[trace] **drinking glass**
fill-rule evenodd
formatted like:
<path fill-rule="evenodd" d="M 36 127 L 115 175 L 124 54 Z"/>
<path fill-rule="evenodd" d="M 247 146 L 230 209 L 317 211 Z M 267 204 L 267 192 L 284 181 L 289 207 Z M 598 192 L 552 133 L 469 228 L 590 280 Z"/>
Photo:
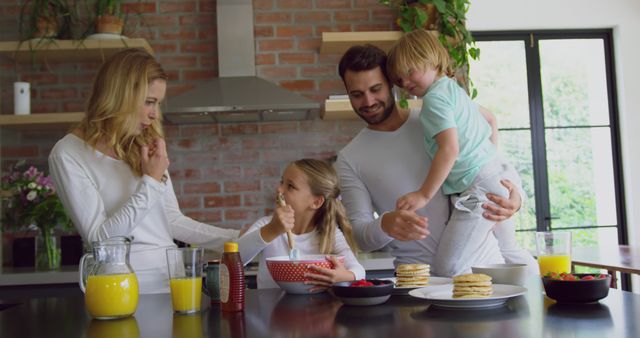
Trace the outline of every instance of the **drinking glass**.
<path fill-rule="evenodd" d="M 199 312 L 201 308 L 202 277 L 203 273 L 203 258 L 204 250 L 201 248 L 171 248 L 166 251 L 170 282 L 173 311 L 180 314 L 189 314 Z"/>
<path fill-rule="evenodd" d="M 560 231 L 556 232 L 536 232 L 536 242 L 538 261 L 541 275 L 544 276 L 550 272 L 561 273 L 571 273 L 571 232 L 565 231 Z"/>

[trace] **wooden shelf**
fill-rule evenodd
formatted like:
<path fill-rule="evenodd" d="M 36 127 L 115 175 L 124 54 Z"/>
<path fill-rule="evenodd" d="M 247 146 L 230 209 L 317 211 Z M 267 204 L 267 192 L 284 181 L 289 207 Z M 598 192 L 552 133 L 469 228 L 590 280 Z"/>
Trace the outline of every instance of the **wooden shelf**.
<path fill-rule="evenodd" d="M 75 40 L 35 39 L 24 41 L 6 41 L 0 42 L 0 55 L 4 55 L 21 63 L 36 62 L 68 62 L 91 61 L 102 61 L 111 55 L 120 50 L 127 48 L 142 48 L 153 54 L 153 50 L 147 41 L 142 38 L 133 38 L 129 39 L 114 39 L 110 40 L 94 39 Z"/>
<path fill-rule="evenodd" d="M 324 111 L 322 115 L 322 119 L 327 120 L 350 119 L 356 119 L 360 117 L 354 112 L 348 99 L 326 99 L 325 102 L 325 107 Z M 422 100 L 417 99 L 408 100 L 409 108 L 420 108 L 422 104 Z"/>
<path fill-rule="evenodd" d="M 61 113 L 46 113 L 40 114 L 18 115 L 14 115 L 4 114 L 0 115 L 0 127 L 28 127 L 40 125 L 45 125 L 49 126 L 53 124 L 64 125 L 69 125 L 80 121 L 85 115 L 83 112 L 65 112 Z"/>
<path fill-rule="evenodd" d="M 320 50 L 321 53 L 332 54 L 342 54 L 350 47 L 354 45 L 360 45 L 368 43 L 376 46 L 387 52 L 396 40 L 400 38 L 403 33 L 400 31 L 372 31 L 368 32 L 322 32 L 322 42 Z"/>

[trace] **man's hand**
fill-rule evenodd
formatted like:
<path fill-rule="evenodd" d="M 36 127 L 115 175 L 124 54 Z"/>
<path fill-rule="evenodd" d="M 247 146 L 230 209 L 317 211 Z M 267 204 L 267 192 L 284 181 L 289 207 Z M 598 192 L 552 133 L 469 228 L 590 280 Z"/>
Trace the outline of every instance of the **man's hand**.
<path fill-rule="evenodd" d="M 508 189 L 509 193 L 509 199 L 506 199 L 500 196 L 490 193 L 486 195 L 488 199 L 497 204 L 496 205 L 489 203 L 484 203 L 482 207 L 486 210 L 483 215 L 486 219 L 498 222 L 500 222 L 510 218 L 521 208 L 522 200 L 519 191 L 513 183 L 506 179 L 501 181 L 502 185 Z"/>
<path fill-rule="evenodd" d="M 428 204 L 429 199 L 423 194 L 419 191 L 415 191 L 410 193 L 409 193 L 402 196 L 397 200 L 396 207 L 397 210 L 403 210 L 414 211 L 422 208 Z"/>
<path fill-rule="evenodd" d="M 414 211 L 399 210 L 394 211 L 383 214 L 381 222 L 382 230 L 389 236 L 402 241 L 417 240 L 425 238 L 431 233 L 428 230 L 428 218 L 417 215 Z"/>

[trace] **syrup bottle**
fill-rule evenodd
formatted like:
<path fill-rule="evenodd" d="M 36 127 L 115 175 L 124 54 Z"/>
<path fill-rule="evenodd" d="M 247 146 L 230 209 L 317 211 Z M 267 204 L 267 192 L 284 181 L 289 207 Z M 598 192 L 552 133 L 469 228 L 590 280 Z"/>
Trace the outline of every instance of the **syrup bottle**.
<path fill-rule="evenodd" d="M 221 310 L 227 312 L 235 312 L 244 310 L 244 301 L 245 287 L 244 270 L 240 255 L 238 251 L 238 244 L 235 242 L 226 242 L 224 245 L 224 252 L 220 264 L 219 278 L 220 282 L 220 298 Z"/>

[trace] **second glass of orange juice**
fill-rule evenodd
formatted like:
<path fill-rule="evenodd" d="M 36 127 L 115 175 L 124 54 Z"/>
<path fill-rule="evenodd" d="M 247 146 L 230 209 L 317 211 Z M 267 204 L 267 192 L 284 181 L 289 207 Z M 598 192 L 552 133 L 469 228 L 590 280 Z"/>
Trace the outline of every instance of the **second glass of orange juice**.
<path fill-rule="evenodd" d="M 204 250 L 201 248 L 171 248 L 166 251 L 169 272 L 172 303 L 174 312 L 180 314 L 189 314 L 199 312 L 201 308 L 202 276 L 203 272 L 203 256 Z"/>
<path fill-rule="evenodd" d="M 536 242 L 538 261 L 541 275 L 544 276 L 551 272 L 560 273 L 571 273 L 571 232 L 560 231 L 556 232 L 536 232 Z"/>

